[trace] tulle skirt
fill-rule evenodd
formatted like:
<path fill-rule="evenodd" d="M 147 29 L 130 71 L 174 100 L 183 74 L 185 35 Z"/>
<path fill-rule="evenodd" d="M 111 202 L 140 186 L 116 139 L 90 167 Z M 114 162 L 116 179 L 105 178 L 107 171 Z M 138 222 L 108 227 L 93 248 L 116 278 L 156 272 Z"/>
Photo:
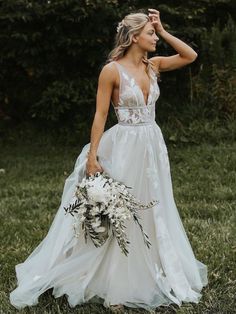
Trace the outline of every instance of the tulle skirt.
<path fill-rule="evenodd" d="M 99 143 L 97 155 L 102 168 L 113 178 L 124 183 L 132 188 L 131 192 L 145 204 L 156 199 L 160 203 L 151 208 L 139 212 L 144 231 L 148 234 L 151 245 L 150 249 L 146 246 L 139 228 L 133 221 L 127 221 L 126 230 L 130 242 L 128 256 L 123 255 L 115 239 L 111 235 L 103 246 L 96 248 L 89 238 L 86 244 L 83 235 L 78 238 L 74 237 L 73 219 L 70 215 L 66 215 L 63 207 L 68 205 L 72 199 L 77 185 L 86 174 L 87 153 L 90 147 L 90 142 L 84 146 L 75 163 L 74 170 L 66 179 L 60 205 L 47 235 L 23 263 L 16 265 L 16 273 L 18 284 L 17 288 L 10 293 L 10 303 L 18 309 L 37 304 L 39 296 L 48 289 L 53 288 L 52 293 L 56 298 L 65 294 L 71 307 L 87 302 L 101 302 L 106 307 L 115 304 L 123 304 L 129 307 L 137 307 L 150 310 L 162 305 L 173 303 L 180 305 L 184 302 L 199 302 L 203 286 L 207 285 L 207 266 L 196 259 L 186 234 L 175 203 L 173 194 L 168 154 L 162 133 L 157 123 L 146 125 L 126 126 L 117 124 L 104 132 Z"/>

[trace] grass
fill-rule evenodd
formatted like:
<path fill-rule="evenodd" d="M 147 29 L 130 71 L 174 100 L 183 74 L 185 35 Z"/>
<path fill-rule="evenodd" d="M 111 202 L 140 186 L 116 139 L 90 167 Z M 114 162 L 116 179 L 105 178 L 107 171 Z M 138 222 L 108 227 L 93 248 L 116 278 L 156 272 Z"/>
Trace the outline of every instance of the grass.
<path fill-rule="evenodd" d="M 209 272 L 209 284 L 203 291 L 203 295 L 199 304 L 186 303 L 180 308 L 174 306 L 157 308 L 156 313 L 200 314 L 207 313 L 221 314 L 236 313 L 236 249 L 235 216 L 236 146 L 235 142 L 221 142 L 217 144 L 204 142 L 200 144 L 183 143 L 179 145 L 169 143 L 168 147 L 175 200 L 194 251 L 197 258 L 207 264 Z M 11 142 L 2 142 L 0 152 L 0 168 L 5 169 L 0 174 L 0 211 L 1 227 L 0 231 L 1 241 L 0 253 L 1 263 L 0 294 L 0 313 L 106 313 L 110 313 L 102 305 L 86 304 L 70 308 L 65 297 L 54 299 L 50 290 L 40 296 L 38 305 L 18 311 L 9 304 L 9 293 L 16 286 L 14 266 L 25 259 L 46 234 L 59 205 L 65 179 L 73 169 L 75 160 L 82 148 L 76 145 L 44 143 L 36 139 L 31 145 L 26 141 L 16 141 L 15 139 Z M 143 310 L 128 309 L 126 313 L 147 313 Z"/>

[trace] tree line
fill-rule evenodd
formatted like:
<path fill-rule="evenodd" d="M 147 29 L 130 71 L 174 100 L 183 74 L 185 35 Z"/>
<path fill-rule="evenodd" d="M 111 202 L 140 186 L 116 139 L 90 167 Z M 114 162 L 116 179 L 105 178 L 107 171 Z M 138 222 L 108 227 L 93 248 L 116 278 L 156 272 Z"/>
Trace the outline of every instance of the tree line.
<path fill-rule="evenodd" d="M 161 119 L 167 119 L 170 114 L 188 116 L 187 112 L 199 114 L 209 117 L 216 115 L 225 119 L 234 117 L 236 112 L 236 40 L 235 35 L 236 5 L 234 0 L 225 0 L 175 1 L 171 0 L 159 1 L 157 6 L 154 1 L 130 0 L 126 1 L 110 0 L 67 0 L 45 1 L 9 0 L 0 3 L 0 121 L 7 118 L 17 123 L 27 120 L 55 126 L 65 125 L 86 127 L 94 115 L 98 75 L 109 52 L 113 46 L 117 23 L 127 14 L 133 12 L 147 12 L 147 8 L 157 8 L 160 12 L 161 20 L 165 29 L 190 45 L 198 53 L 198 57 L 194 63 L 181 69 L 161 74 L 161 95 L 158 105 L 158 109 L 161 114 Z M 173 49 L 160 39 L 157 46 L 157 50 L 153 55 L 170 55 L 176 53 Z"/>

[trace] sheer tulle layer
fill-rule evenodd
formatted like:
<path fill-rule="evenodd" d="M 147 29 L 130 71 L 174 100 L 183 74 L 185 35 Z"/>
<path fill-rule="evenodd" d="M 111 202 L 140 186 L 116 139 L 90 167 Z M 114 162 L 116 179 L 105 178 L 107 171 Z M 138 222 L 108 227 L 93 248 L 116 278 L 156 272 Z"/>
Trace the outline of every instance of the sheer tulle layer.
<path fill-rule="evenodd" d="M 141 307 L 149 310 L 161 305 L 166 305 L 173 303 L 180 305 L 184 302 L 199 302 L 201 295 L 200 291 L 207 283 L 207 267 L 195 258 L 178 213 L 173 196 L 168 154 L 159 125 L 154 122 L 149 125 L 131 127 L 117 124 L 103 133 L 97 152 L 101 166 L 112 177 L 123 182 L 132 188 L 131 192 L 145 203 L 157 198 L 160 203 L 152 208 L 140 212 L 141 222 L 152 244 L 150 249 L 145 246 L 141 233 L 137 225 L 131 221 L 127 222 L 127 231 L 130 243 L 128 256 L 123 255 L 115 239 L 111 237 L 101 248 L 95 248 L 90 239 L 86 244 L 83 235 L 75 239 L 72 224 L 72 219 L 69 215 L 65 216 L 63 207 L 67 205 L 72 199 L 77 183 L 81 181 L 85 173 L 86 161 L 90 143 L 85 145 L 76 161 L 74 169 L 65 182 L 61 203 L 57 213 L 46 237 L 24 262 L 16 266 L 18 286 L 10 295 L 10 302 L 17 308 L 37 304 L 39 296 L 48 289 L 53 288 L 53 296 L 59 297 L 66 293 L 70 307 L 89 301 L 94 302 L 102 302 L 107 308 L 112 304 L 123 304 L 130 307 Z"/>

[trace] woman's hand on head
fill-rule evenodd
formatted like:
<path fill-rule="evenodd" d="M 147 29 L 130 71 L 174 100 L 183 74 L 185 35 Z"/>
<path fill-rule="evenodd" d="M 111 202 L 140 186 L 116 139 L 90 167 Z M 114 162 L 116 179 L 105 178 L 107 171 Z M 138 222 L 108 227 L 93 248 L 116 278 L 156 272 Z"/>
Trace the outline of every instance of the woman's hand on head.
<path fill-rule="evenodd" d="M 150 19 L 151 24 L 154 26 L 155 30 L 158 33 L 160 33 L 165 30 L 164 29 L 160 20 L 160 12 L 158 10 L 154 9 L 148 9 L 150 13 L 148 15 Z"/>

